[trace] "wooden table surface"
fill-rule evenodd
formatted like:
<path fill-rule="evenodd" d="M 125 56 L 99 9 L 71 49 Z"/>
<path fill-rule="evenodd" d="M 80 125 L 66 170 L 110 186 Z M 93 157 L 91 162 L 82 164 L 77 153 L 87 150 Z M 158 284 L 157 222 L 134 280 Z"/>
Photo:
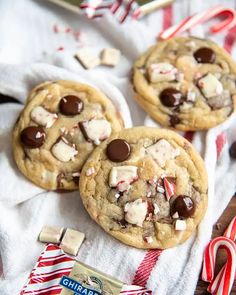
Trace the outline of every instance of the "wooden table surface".
<path fill-rule="evenodd" d="M 234 196 L 222 215 L 217 222 L 218 226 L 215 225 L 213 230 L 212 237 L 214 237 L 222 235 L 230 221 L 235 216 L 236 212 L 236 197 Z M 217 274 L 221 268 L 222 267 L 226 260 L 226 254 L 224 250 L 220 250 L 217 256 L 216 271 Z M 208 294 L 207 289 L 208 284 L 199 279 L 195 293 L 195 295 L 204 295 Z M 0 94 L 0 103 L 11 102 L 16 102 L 18 101 L 13 98 L 5 95 Z M 235 279 L 234 285 L 231 292 L 232 295 L 236 294 L 236 281 Z"/>
<path fill-rule="evenodd" d="M 212 236 L 213 238 L 219 236 L 221 236 L 224 232 L 227 226 L 232 219 L 236 214 L 236 196 L 234 196 L 231 200 L 224 212 L 215 225 L 213 231 Z M 216 268 L 216 273 L 218 273 L 221 268 L 224 264 L 226 260 L 226 254 L 224 250 L 219 250 L 218 255 L 217 253 Z M 201 279 L 199 279 L 195 293 L 195 295 L 204 295 L 211 294 L 207 292 L 207 289 L 208 283 L 203 282 Z M 234 284 L 234 285 L 231 292 L 231 295 L 235 295 L 236 293 L 236 281 L 235 279 Z"/>

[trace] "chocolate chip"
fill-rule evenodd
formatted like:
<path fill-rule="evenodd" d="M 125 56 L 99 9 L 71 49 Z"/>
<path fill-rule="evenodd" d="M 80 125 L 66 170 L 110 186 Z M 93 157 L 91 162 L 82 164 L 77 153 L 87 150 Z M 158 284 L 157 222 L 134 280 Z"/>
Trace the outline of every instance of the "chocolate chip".
<path fill-rule="evenodd" d="M 38 148 L 42 146 L 45 140 L 45 133 L 43 128 L 41 127 L 30 126 L 30 127 L 25 128 L 21 133 L 20 137 L 22 144 L 26 147 L 31 149 L 36 148 Z"/>
<path fill-rule="evenodd" d="M 116 162 L 120 162 L 124 161 L 129 157 L 130 153 L 130 147 L 129 143 L 124 140 L 120 139 L 114 139 L 116 140 L 112 140 L 108 145 L 106 151 L 107 156 L 111 161 Z"/>
<path fill-rule="evenodd" d="M 76 115 L 81 113 L 83 109 L 83 101 L 78 97 L 73 95 L 69 95 L 64 97 L 60 100 L 59 107 L 60 111 L 63 115 L 70 116 Z"/>
<path fill-rule="evenodd" d="M 232 158 L 236 159 L 236 141 L 234 142 L 233 142 L 229 150 L 230 156 Z"/>
<path fill-rule="evenodd" d="M 182 103 L 183 99 L 183 96 L 181 92 L 176 89 L 172 88 L 165 88 L 160 94 L 160 99 L 163 105 L 167 106 L 168 107 L 173 107 L 177 106 Z"/>
<path fill-rule="evenodd" d="M 194 57 L 198 63 L 209 63 L 211 64 L 215 62 L 216 55 L 212 49 L 205 47 L 203 47 L 194 52 Z"/>
<path fill-rule="evenodd" d="M 170 126 L 174 127 L 175 125 L 179 124 L 181 120 L 180 119 L 177 115 L 171 115 L 170 118 Z"/>
<path fill-rule="evenodd" d="M 114 220 L 123 228 L 127 227 L 128 224 L 126 220 L 124 219 L 120 219 L 122 220 Z"/>
<path fill-rule="evenodd" d="M 195 205 L 193 201 L 189 196 L 185 195 L 179 195 L 174 201 L 171 207 L 171 215 L 174 215 L 177 211 L 180 218 L 186 218 L 190 217 L 194 214 L 195 210 Z"/>

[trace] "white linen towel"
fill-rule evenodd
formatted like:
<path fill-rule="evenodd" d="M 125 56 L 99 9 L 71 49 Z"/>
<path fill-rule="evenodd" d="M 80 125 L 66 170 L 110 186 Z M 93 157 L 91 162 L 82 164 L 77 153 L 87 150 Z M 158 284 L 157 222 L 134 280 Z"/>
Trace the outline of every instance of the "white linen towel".
<path fill-rule="evenodd" d="M 145 273 L 143 277 L 147 282 L 147 287 L 152 289 L 154 295 L 190 295 L 194 293 L 201 265 L 203 249 L 210 237 L 213 224 L 223 211 L 235 191 L 236 169 L 236 162 L 229 159 L 228 147 L 232 141 L 236 140 L 236 117 L 234 116 L 221 125 L 206 132 L 195 132 L 193 143 L 204 158 L 209 177 L 209 207 L 206 215 L 196 233 L 183 245 L 161 252 L 149 252 L 125 246 L 108 235 L 89 218 L 81 203 L 78 192 L 61 194 L 53 192 L 46 192 L 27 181 L 17 169 L 12 157 L 11 136 L 11 128 L 23 106 L 14 104 L 0 105 L 0 250 L 3 274 L 0 281 L 0 295 L 18 295 L 43 247 L 36 239 L 43 224 L 48 224 L 75 228 L 86 233 L 87 239 L 79 252 L 78 259 L 127 283 L 132 283 L 135 275 L 140 274 L 140 265 L 144 260 Z M 2 14 L 0 21 L 0 92 L 14 96 L 24 102 L 28 91 L 36 84 L 46 80 L 68 79 L 88 82 L 104 91 L 117 105 L 126 121 L 127 128 L 132 123 L 126 101 L 131 111 L 133 125 L 156 125 L 137 105 L 132 99 L 132 90 L 128 76 L 133 61 L 154 42 L 157 34 L 168 19 L 163 19 L 163 10 L 152 14 L 147 18 L 139 22 L 128 22 L 120 26 L 109 14 L 96 23 L 87 20 L 82 16 L 78 17 L 52 5 L 48 5 L 42 1 L 25 0 L 19 1 L 0 1 L 0 10 Z M 88 38 L 87 42 L 97 53 L 106 46 L 118 47 L 123 55 L 120 65 L 114 69 L 98 68 L 88 72 L 82 69 L 72 56 L 78 44 L 69 34 L 54 34 L 51 29 L 55 22 L 64 27 L 80 28 Z M 195 1 L 177 1 L 173 8 L 174 18 L 173 22 L 177 22 L 194 11 L 204 9 L 216 3 L 217 1 Z M 228 142 L 224 147 L 217 161 L 216 138 L 224 132 Z M 215 39 L 223 45 L 223 34 Z M 45 63 L 27 64 L 36 60 L 41 60 Z M 226 1 L 227 6 L 233 6 L 233 1 Z M 55 51 L 60 46 L 64 47 L 65 51 Z M 149 276 L 152 265 L 155 266 Z"/>

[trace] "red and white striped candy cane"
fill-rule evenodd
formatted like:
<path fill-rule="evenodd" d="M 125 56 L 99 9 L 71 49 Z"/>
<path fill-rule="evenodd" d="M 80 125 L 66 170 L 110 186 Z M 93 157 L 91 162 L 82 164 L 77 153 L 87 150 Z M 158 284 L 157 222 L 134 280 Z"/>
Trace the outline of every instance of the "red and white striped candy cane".
<path fill-rule="evenodd" d="M 224 234 L 224 236 L 234 241 L 236 241 L 236 216 L 235 216 L 230 223 L 227 228 Z"/>
<path fill-rule="evenodd" d="M 236 23 L 236 13 L 235 9 L 227 8 L 221 5 L 217 5 L 212 8 L 209 8 L 208 10 L 198 13 L 195 14 L 186 18 L 179 24 L 173 26 L 167 29 L 160 33 L 159 37 L 164 40 L 168 39 L 176 35 L 176 34 L 181 33 L 192 28 L 197 25 L 201 23 L 203 23 L 210 19 L 220 15 L 227 15 L 226 19 L 210 27 L 210 32 L 213 33 L 217 33 L 222 31 L 223 30 L 232 28 Z"/>
<path fill-rule="evenodd" d="M 210 242 L 205 250 L 204 257 L 202 273 L 202 280 L 211 283 L 208 287 L 208 291 L 212 294 L 217 295 L 229 295 L 231 289 L 233 284 L 236 272 L 236 246 L 233 241 L 226 237 L 217 237 Z M 218 249 L 225 249 L 227 253 L 227 262 L 216 277 L 214 280 L 214 272 L 215 266 L 216 256 Z"/>

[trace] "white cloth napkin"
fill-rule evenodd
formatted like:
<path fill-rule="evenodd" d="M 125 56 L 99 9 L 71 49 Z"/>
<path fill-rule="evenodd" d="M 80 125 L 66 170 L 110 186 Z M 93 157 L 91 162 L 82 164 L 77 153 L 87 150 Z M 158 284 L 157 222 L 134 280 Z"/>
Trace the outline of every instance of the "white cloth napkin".
<path fill-rule="evenodd" d="M 23 0 L 19 1 L 0 1 L 1 16 L 0 21 L 0 92 L 11 95 L 24 102 L 28 91 L 37 84 L 45 80 L 66 79 L 84 81 L 98 87 L 110 97 L 121 111 L 127 126 L 134 125 L 156 125 L 137 105 L 132 98 L 132 87 L 129 82 L 130 67 L 135 59 L 154 42 L 157 34 L 162 30 L 163 18 L 163 10 L 156 12 L 140 22 L 127 22 L 121 26 L 109 14 L 97 22 L 92 22 L 81 16 L 75 15 L 44 1 Z M 78 259 L 127 283 L 132 283 L 135 274 L 147 251 L 139 250 L 124 245 L 109 236 L 91 220 L 82 205 L 78 192 L 62 194 L 44 191 L 27 181 L 17 169 L 12 157 L 11 136 L 11 128 L 23 106 L 14 104 L 0 105 L 0 251 L 3 273 L 0 283 L 0 295 L 18 295 L 43 247 L 37 240 L 41 227 L 46 224 L 75 228 L 86 233 L 87 238 L 78 255 Z M 228 147 L 232 141 L 236 140 L 236 117 L 234 116 L 225 123 L 206 132 L 199 132 L 195 134 L 193 142 L 204 158 L 209 177 L 209 207 L 206 215 L 196 233 L 183 245 L 162 252 L 148 280 L 147 285 L 155 295 L 190 295 L 194 293 L 201 265 L 203 249 L 210 237 L 213 224 L 223 211 L 235 191 L 236 169 L 236 162 L 229 159 Z M 100 68 L 86 72 L 72 56 L 79 45 L 70 34 L 63 33 L 53 34 L 52 26 L 56 23 L 62 28 L 71 27 L 84 33 L 85 42 L 97 52 L 106 46 L 118 47 L 123 53 L 120 65 L 114 69 Z M 217 3 L 217 1 L 195 1 L 177 1 L 173 8 L 173 23 L 177 22 L 188 15 Z M 224 131 L 228 140 L 218 161 L 215 140 Z M 221 34 L 216 39 L 221 45 L 224 38 Z M 227 6 L 233 7 L 233 1 L 226 1 Z M 55 51 L 59 47 L 64 47 L 65 51 Z M 196 34 L 202 34 L 202 27 Z M 42 61 L 45 63 L 32 63 L 36 61 Z M 131 112 L 131 120 L 127 104 Z"/>

